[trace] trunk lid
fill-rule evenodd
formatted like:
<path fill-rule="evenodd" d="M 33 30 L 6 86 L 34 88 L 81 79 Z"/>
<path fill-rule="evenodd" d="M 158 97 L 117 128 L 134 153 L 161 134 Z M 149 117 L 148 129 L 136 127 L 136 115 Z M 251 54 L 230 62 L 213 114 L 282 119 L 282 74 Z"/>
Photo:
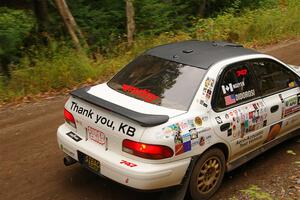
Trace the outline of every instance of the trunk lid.
<path fill-rule="evenodd" d="M 146 127 L 155 126 L 167 122 L 169 118 L 185 113 L 185 111 L 170 109 L 144 102 L 120 93 L 111 89 L 105 84 L 101 84 L 88 89 L 81 89 L 73 91 L 65 106 L 66 109 L 73 114 L 76 124 L 76 133 L 87 142 L 89 142 L 95 146 L 95 148 L 105 148 L 112 151 L 118 152 L 122 152 L 122 142 L 124 139 L 128 139 L 136 141 L 140 141 Z"/>

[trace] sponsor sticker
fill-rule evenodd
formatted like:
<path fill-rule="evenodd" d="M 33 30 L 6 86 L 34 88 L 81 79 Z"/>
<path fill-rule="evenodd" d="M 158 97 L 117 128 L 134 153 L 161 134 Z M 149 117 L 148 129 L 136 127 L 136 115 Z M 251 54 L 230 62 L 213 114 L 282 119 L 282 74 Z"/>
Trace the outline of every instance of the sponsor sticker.
<path fill-rule="evenodd" d="M 230 95 L 229 95 L 224 98 L 225 100 L 225 104 L 226 106 L 236 103 L 236 99 L 234 94 Z"/>
<path fill-rule="evenodd" d="M 199 144 L 200 146 L 204 146 L 205 144 L 205 138 L 206 137 L 202 136 L 200 138 Z"/>
<path fill-rule="evenodd" d="M 239 109 L 231 111 L 225 114 L 225 118 L 228 119 L 230 118 L 230 127 L 227 132 L 227 136 L 233 136 L 233 138 L 238 138 L 238 137 L 242 138 L 247 135 L 247 133 L 257 130 L 261 129 L 262 127 L 266 126 L 267 122 L 267 111 L 266 106 L 261 102 L 257 102 L 259 103 L 252 103 L 250 106 L 249 104 L 245 106 L 241 107 L 239 107 Z"/>
<path fill-rule="evenodd" d="M 65 134 L 74 140 L 74 141 L 78 142 L 82 140 L 82 138 L 76 134 L 72 132 L 69 132 Z"/>
<path fill-rule="evenodd" d="M 166 127 L 162 128 L 162 132 L 161 133 L 157 133 L 157 138 L 161 139 L 162 138 L 168 138 L 173 137 L 174 139 L 175 151 L 175 155 L 179 155 L 190 151 L 194 148 L 199 147 L 200 138 L 200 134 L 206 138 L 206 136 L 209 140 L 212 136 L 209 134 L 210 136 L 204 135 L 207 134 L 211 129 L 210 127 L 206 127 L 204 126 L 208 120 L 208 116 L 202 116 L 204 117 L 196 116 L 197 117 L 177 122 Z"/>
<path fill-rule="evenodd" d="M 240 82 L 234 84 L 230 83 L 227 85 L 222 85 L 221 87 L 224 95 L 225 94 L 229 92 L 234 92 L 234 90 L 239 88 L 245 86 L 245 85 L 244 81 Z"/>
<path fill-rule="evenodd" d="M 218 124 L 222 124 L 223 122 L 220 116 L 219 116 L 215 117 L 215 118 Z"/>
<path fill-rule="evenodd" d="M 285 99 L 284 100 L 285 104 L 284 102 L 283 114 L 283 117 L 286 117 L 299 111 L 300 109 L 300 101 L 299 103 L 300 98 L 300 94 L 296 94 L 298 95 L 295 95 L 291 97 L 289 97 Z"/>
<path fill-rule="evenodd" d="M 131 162 L 125 160 L 121 160 L 120 163 L 120 164 L 125 165 L 132 168 L 132 167 L 136 167 L 138 165 Z"/>
<path fill-rule="evenodd" d="M 243 69 L 236 71 L 236 76 L 238 77 L 242 76 L 246 76 L 248 73 L 247 69 Z"/>
<path fill-rule="evenodd" d="M 254 143 L 258 141 L 263 138 L 263 131 L 262 131 L 255 133 L 251 135 L 249 135 L 243 138 L 238 139 L 236 143 L 238 145 L 239 145 L 240 148 L 242 148 L 252 143 Z"/>
<path fill-rule="evenodd" d="M 149 90 L 145 89 L 140 89 L 136 87 L 130 85 L 124 84 L 122 86 L 123 91 L 126 92 L 127 92 L 142 99 L 147 102 L 153 102 L 159 98 L 158 96 L 150 92 Z"/>
<path fill-rule="evenodd" d="M 263 142 L 266 143 L 273 140 L 274 139 L 278 136 L 281 130 L 282 124 L 282 122 L 278 122 L 280 123 L 277 123 L 271 126 L 267 137 L 265 141 Z"/>
<path fill-rule="evenodd" d="M 200 100 L 200 104 L 204 106 L 204 107 L 208 107 L 208 104 L 207 103 L 211 97 L 212 93 L 212 91 L 214 84 L 214 79 L 207 77 L 207 78 L 204 83 L 204 87 L 202 91 L 202 94 L 204 98 Z"/>
<path fill-rule="evenodd" d="M 106 138 L 105 134 L 101 131 L 96 129 L 89 126 L 88 125 L 87 131 L 88 139 L 92 140 L 97 143 L 103 145 L 106 143 Z"/>
<path fill-rule="evenodd" d="M 247 91 L 240 93 L 239 93 L 235 95 L 236 101 L 238 101 L 248 98 L 255 96 L 255 90 L 253 89 L 248 91 Z"/>
<path fill-rule="evenodd" d="M 197 126 L 201 126 L 202 124 L 202 119 L 199 117 L 195 117 L 195 123 Z"/>

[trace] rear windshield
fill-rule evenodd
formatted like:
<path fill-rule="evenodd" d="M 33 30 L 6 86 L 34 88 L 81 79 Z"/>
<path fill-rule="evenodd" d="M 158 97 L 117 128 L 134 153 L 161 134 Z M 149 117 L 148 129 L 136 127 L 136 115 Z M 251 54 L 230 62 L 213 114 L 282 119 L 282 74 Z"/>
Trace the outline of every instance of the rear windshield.
<path fill-rule="evenodd" d="M 188 66 L 175 62 L 152 56 L 148 55 L 141 55 L 126 66 L 108 82 L 108 86 L 117 91 L 140 100 L 153 104 L 180 110 L 188 110 L 188 109 L 201 82 L 205 74 L 206 70 L 195 67 Z"/>

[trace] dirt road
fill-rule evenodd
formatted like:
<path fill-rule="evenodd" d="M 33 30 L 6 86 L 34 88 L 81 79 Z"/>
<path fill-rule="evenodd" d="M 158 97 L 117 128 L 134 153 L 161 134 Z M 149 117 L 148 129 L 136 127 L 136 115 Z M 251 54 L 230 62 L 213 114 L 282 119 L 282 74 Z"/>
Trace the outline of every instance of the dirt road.
<path fill-rule="evenodd" d="M 61 96 L 35 103 L 25 104 L 18 107 L 11 107 L 0 110 L 0 200 L 26 200 L 41 199 L 45 200 L 56 199 L 91 200 L 96 199 L 100 200 L 141 199 L 145 200 L 157 198 L 161 193 L 142 193 L 124 187 L 107 179 L 100 178 L 81 167 L 77 164 L 69 167 L 65 167 L 62 162 L 63 154 L 58 148 L 56 140 L 56 129 L 63 121 L 63 106 L 67 96 Z M 276 199 L 300 199 L 300 165 L 295 161 L 300 161 L 300 138 L 298 138 L 288 141 L 249 162 L 236 170 L 226 175 L 220 190 L 212 199 L 229 199 L 235 197 L 238 199 L 242 199 L 240 190 L 249 188 L 251 185 L 255 185 L 272 195 Z M 300 42 L 277 48 L 272 48 L 269 53 L 291 64 L 300 65 Z M 288 154 L 286 150 L 293 150 L 297 155 Z"/>

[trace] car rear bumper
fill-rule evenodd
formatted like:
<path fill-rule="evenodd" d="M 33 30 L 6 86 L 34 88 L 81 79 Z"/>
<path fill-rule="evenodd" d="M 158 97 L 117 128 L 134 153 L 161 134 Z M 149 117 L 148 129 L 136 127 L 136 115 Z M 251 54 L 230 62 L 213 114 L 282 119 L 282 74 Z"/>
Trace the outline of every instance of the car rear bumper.
<path fill-rule="evenodd" d="M 167 163 L 159 164 L 152 164 L 140 162 L 140 161 L 131 159 L 124 156 L 111 151 L 104 148 L 94 148 L 93 145 L 89 145 L 89 141 L 86 141 L 83 139 L 77 142 L 65 134 L 68 134 L 71 130 L 64 124 L 59 127 L 57 131 L 57 135 L 58 143 L 60 147 L 65 153 L 73 158 L 78 161 L 78 151 L 82 152 L 87 155 L 99 161 L 100 161 L 100 174 L 122 184 L 136 189 L 143 190 L 154 190 L 177 185 L 180 184 L 183 178 L 190 163 L 191 159 L 189 158 Z M 120 163 L 123 160 L 134 164 L 137 166 L 132 167 Z"/>

